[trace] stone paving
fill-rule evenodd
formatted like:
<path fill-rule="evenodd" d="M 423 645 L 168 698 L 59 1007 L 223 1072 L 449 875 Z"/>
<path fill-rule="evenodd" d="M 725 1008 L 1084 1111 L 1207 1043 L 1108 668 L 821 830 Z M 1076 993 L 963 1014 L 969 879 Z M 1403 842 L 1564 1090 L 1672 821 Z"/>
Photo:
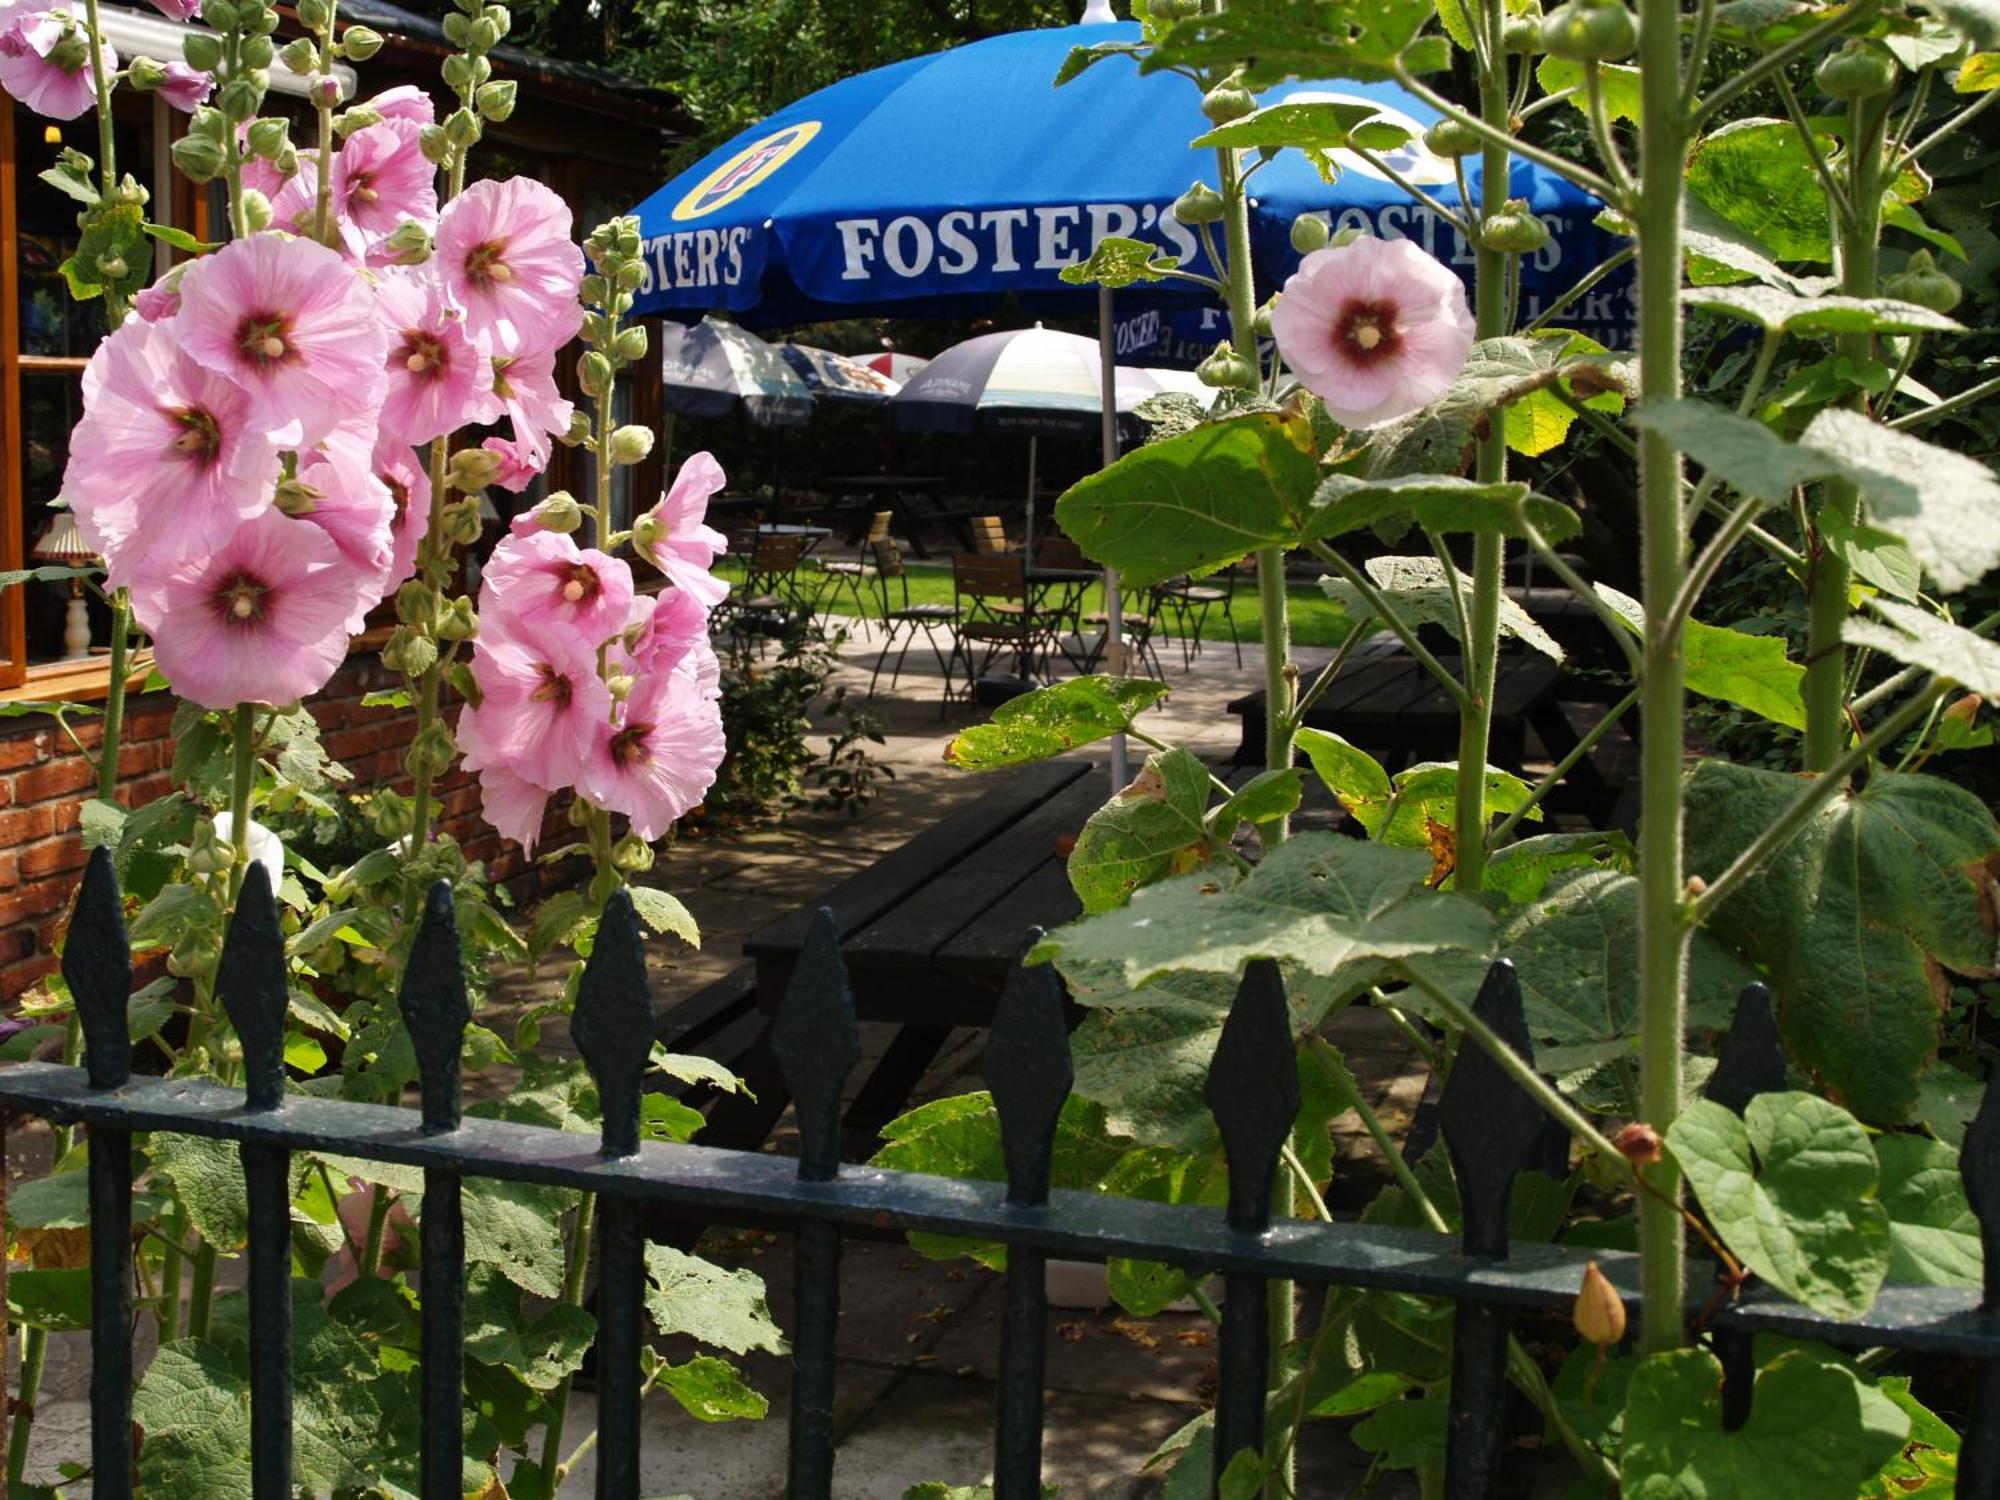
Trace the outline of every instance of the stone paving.
<path fill-rule="evenodd" d="M 844 1260 L 837 1493 L 845 1500 L 897 1500 L 907 1486 L 932 1479 L 967 1485 L 989 1479 L 1000 1280 L 971 1262 L 930 1263 L 899 1244 L 851 1244 Z M 685 840 L 663 857 L 654 876 L 688 903 L 705 933 L 700 952 L 657 939 L 651 954 L 656 994 L 664 1005 L 735 967 L 744 935 L 801 904 L 985 790 L 986 783 L 942 764 L 947 737 L 977 715 L 960 705 L 939 716 L 936 674 L 912 652 L 897 697 L 875 700 L 888 733 L 876 756 L 896 773 L 861 817 L 803 810 L 774 825 L 711 840 Z M 1112 1309 L 1052 1311 L 1046 1476 L 1067 1497 L 1134 1497 L 1156 1493 L 1158 1481 L 1140 1471 L 1157 1444 L 1197 1414 L 1211 1393 L 1216 1345 L 1207 1321 L 1192 1312 L 1134 1321 Z M 782 1359 L 756 1355 L 746 1363 L 754 1384 L 772 1400 L 767 1422 L 709 1425 L 694 1421 L 665 1399 L 649 1400 L 645 1494 L 736 1500 L 782 1494 L 786 1373 Z M 1171 699 L 1145 720 L 1150 732 L 1218 759 L 1235 748 L 1236 724 L 1222 705 L 1262 678 L 1261 650 L 1246 645 L 1240 669 L 1226 645 L 1210 644 L 1187 673 L 1170 654 Z M 1392 1131 L 1406 1123 L 1424 1082 L 1401 1039 L 1374 1013 L 1354 1010 L 1335 1019 L 1332 1032 Z M 31 1478 L 52 1479 L 56 1462 L 86 1455 L 87 1354 L 80 1334 L 55 1340 Z M 1316 1423 L 1302 1447 L 1302 1497 L 1358 1494 L 1367 1462 L 1331 1424 Z M 765 1277 L 779 1322 L 789 1321 L 789 1252 L 782 1237 L 739 1233 L 713 1237 L 709 1252 Z M 1351 1212 L 1382 1179 L 1370 1145 L 1352 1116 L 1335 1124 L 1339 1148 L 1332 1201 Z M 979 1034 L 959 1032 L 923 1082 L 920 1098 L 978 1088 Z M 865 627 L 842 649 L 841 680 L 863 693 L 876 648 Z M 552 979 L 514 976 L 495 991 L 502 1009 Z M 1366 1493 L 1394 1500 L 1416 1493 L 1402 1475 L 1381 1474 Z M 36 1142 L 17 1129 L 9 1153 L 10 1175 L 34 1158 Z M 587 1456 L 563 1493 L 591 1493 L 591 1461 Z M 588 1395 L 580 1397 L 570 1430 L 589 1431 Z M 887 1028 L 870 1028 L 869 1051 L 886 1044 Z M 790 1149 L 782 1126 L 771 1149 Z M 1308 671 L 1325 654 L 1304 652 Z"/>

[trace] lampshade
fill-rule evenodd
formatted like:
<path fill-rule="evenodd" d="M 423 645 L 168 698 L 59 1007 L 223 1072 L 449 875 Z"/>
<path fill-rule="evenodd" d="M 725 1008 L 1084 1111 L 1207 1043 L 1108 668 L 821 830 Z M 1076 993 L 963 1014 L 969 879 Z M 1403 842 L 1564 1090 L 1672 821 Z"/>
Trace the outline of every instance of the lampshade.
<path fill-rule="evenodd" d="M 66 509 L 56 513 L 31 550 L 31 556 L 35 561 L 78 566 L 96 560 L 97 553 L 84 538 L 72 512 Z"/>

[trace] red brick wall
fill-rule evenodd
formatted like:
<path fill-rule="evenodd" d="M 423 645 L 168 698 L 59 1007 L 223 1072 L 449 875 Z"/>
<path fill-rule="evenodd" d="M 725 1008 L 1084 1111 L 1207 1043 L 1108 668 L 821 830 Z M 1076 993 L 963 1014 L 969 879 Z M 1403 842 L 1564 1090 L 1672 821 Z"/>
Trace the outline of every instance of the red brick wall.
<path fill-rule="evenodd" d="M 0 721 L 0 1002 L 14 998 L 57 967 L 51 941 L 67 912 L 86 853 L 78 829 L 80 804 L 95 793 L 93 768 L 55 721 L 39 715 Z M 311 703 L 327 753 L 355 776 L 343 789 L 364 792 L 388 783 L 409 791 L 403 760 L 415 725 L 415 710 L 362 705 L 364 695 L 402 685 L 403 678 L 383 668 L 372 653 L 353 656 Z M 480 818 L 477 778 L 457 766 L 437 785 L 444 828 L 521 901 L 537 894 L 550 867 L 533 865 Z M 171 695 L 157 694 L 130 700 L 119 755 L 118 800 L 127 806 L 141 805 L 173 790 L 170 732 L 175 703 Z M 557 802 L 544 832 L 550 848 L 576 836 Z M 95 754 L 103 732 L 101 718 L 72 719 L 78 738 Z M 567 864 L 552 867 L 573 875 Z"/>

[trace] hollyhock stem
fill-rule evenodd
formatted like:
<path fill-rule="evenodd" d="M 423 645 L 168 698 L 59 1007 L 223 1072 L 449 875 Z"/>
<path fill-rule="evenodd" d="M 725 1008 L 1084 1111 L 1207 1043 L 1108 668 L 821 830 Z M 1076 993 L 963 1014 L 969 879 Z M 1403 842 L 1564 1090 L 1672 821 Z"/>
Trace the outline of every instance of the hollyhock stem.
<path fill-rule="evenodd" d="M 435 589 L 440 587 L 439 553 L 448 556 L 450 543 L 442 536 L 442 513 L 447 487 L 449 437 L 439 437 L 432 442 L 430 461 L 430 507 L 425 536 L 419 547 L 419 575 Z M 435 772 L 421 766 L 414 775 L 411 845 L 413 851 L 430 842 Z M 417 739 L 422 739 L 437 719 L 443 662 L 441 658 L 426 669 L 419 680 Z M 409 912 L 414 921 L 419 895 L 414 883 L 410 893 Z"/>
<path fill-rule="evenodd" d="M 231 801 L 231 831 L 234 854 L 229 882 L 230 903 L 233 909 L 250 860 L 250 803 L 255 774 L 257 741 L 254 704 L 241 704 L 232 714 L 232 740 L 233 762 Z"/>
<path fill-rule="evenodd" d="M 583 1194 L 579 1202 L 561 1299 L 563 1306 L 579 1307 L 582 1303 L 593 1234 L 595 1195 Z M 541 1465 L 548 1494 L 556 1493 L 559 1483 L 555 1468 L 560 1457 L 572 1382 L 566 1375 L 548 1398 L 550 1413 L 545 1433 Z"/>
<path fill-rule="evenodd" d="M 332 243 L 331 199 L 331 175 L 334 152 L 333 139 L 333 103 L 323 85 L 314 90 L 318 125 L 318 153 L 316 163 L 316 191 L 313 236 L 321 243 Z M 323 78 L 332 80 L 332 51 L 338 0 L 328 0 L 324 32 L 320 38 L 320 62 Z"/>
<path fill-rule="evenodd" d="M 1827 481 L 1808 544 L 1808 635 L 1803 693 L 1806 711 L 1804 770 L 1823 773 L 1840 755 L 1848 736 L 1845 672 L 1847 659 L 1840 634 L 1848 614 L 1850 569 L 1827 544 L 1819 528 L 1827 518 L 1853 525 L 1859 510 L 1859 491 L 1850 481 Z M 1842 293 L 1862 298 L 1876 296 L 1881 217 L 1883 155 L 1890 100 L 1885 96 L 1854 101 L 1850 108 L 1849 211 L 1839 217 Z M 1874 338 L 1865 333 L 1841 335 L 1836 343 L 1839 355 L 1859 368 L 1873 358 Z M 1866 394 L 1857 391 L 1850 404 L 1865 410 Z"/>
<path fill-rule="evenodd" d="M 99 801 L 115 801 L 128 672 L 127 659 L 130 631 L 130 607 L 126 590 L 118 589 L 111 592 L 109 677 L 97 768 Z"/>
<path fill-rule="evenodd" d="M 1461 890 L 1477 890 L 1483 885 L 1487 851 L 1486 766 L 1489 757 L 1493 692 L 1497 665 L 1498 625 L 1504 567 L 1504 544 L 1497 534 L 1479 533 L 1474 536 L 1471 601 L 1464 650 L 1464 684 L 1470 703 L 1461 709 L 1456 796 L 1456 886 Z M 1480 340 L 1501 337 L 1508 331 L 1510 258 L 1505 252 L 1480 246 L 1475 251 L 1475 331 Z M 1502 134 L 1508 123 L 1507 64 L 1501 37 L 1504 18 L 1500 0 L 1486 0 L 1477 16 L 1488 43 L 1480 81 L 1480 117 Z M 1504 210 L 1509 183 L 1510 151 L 1488 135 L 1482 146 L 1479 222 Z M 1505 480 L 1507 463 L 1504 422 L 1490 421 L 1476 451 L 1476 475 L 1483 483 Z"/>
<path fill-rule="evenodd" d="M 1663 1134 L 1681 1113 L 1686 958 L 1689 929 L 1683 907 L 1682 782 L 1684 682 L 1682 631 L 1671 615 L 1687 571 L 1680 454 L 1662 434 L 1648 428 L 1639 438 L 1643 594 L 1646 616 L 1640 710 L 1645 724 L 1641 764 L 1639 975 L 1641 1042 L 1639 1096 L 1641 1118 Z M 1682 229 L 1681 175 L 1690 123 L 1682 98 L 1678 0 L 1640 0 L 1640 181 L 1632 202 L 1638 242 L 1639 370 L 1642 402 L 1661 403 L 1680 396 Z M 1648 1354 L 1684 1344 L 1682 1308 L 1685 1257 L 1677 1167 L 1667 1157 L 1641 1170 L 1649 1190 L 1639 1200 L 1643 1313 L 1638 1344 Z"/>

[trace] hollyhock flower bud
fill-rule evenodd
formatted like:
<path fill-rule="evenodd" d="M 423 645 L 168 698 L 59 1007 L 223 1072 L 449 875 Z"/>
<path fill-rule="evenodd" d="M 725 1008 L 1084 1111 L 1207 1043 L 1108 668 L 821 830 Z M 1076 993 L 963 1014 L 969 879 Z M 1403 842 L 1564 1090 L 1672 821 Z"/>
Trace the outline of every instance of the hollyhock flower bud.
<path fill-rule="evenodd" d="M 382 123 L 384 117 L 375 109 L 366 105 L 353 105 L 341 111 L 333 120 L 334 131 L 343 139 L 356 131 Z"/>
<path fill-rule="evenodd" d="M 621 362 L 629 365 L 644 359 L 649 349 L 648 331 L 642 324 L 619 329 L 615 346 L 615 353 Z"/>
<path fill-rule="evenodd" d="M 226 118 L 233 123 L 241 124 L 257 116 L 264 100 L 266 88 L 254 74 L 246 73 L 230 79 L 223 85 L 216 98 L 217 107 Z"/>
<path fill-rule="evenodd" d="M 527 445 L 497 437 L 483 439 L 481 447 L 499 461 L 491 484 L 511 493 L 520 493 L 539 475 L 543 466 L 540 455 Z"/>
<path fill-rule="evenodd" d="M 635 683 L 635 678 L 630 674 L 616 673 L 606 678 L 606 685 L 614 701 L 622 703 L 629 697 Z"/>
<path fill-rule="evenodd" d="M 479 112 L 487 121 L 502 122 L 512 117 L 517 101 L 517 84 L 512 79 L 483 83 L 477 91 L 475 103 Z"/>
<path fill-rule="evenodd" d="M 1174 217 L 1183 224 L 1192 226 L 1219 222 L 1223 216 L 1224 204 L 1219 194 L 1205 183 L 1197 181 L 1177 198 L 1171 208 Z"/>
<path fill-rule="evenodd" d="M 217 829 L 215 820 L 196 823 L 190 840 L 186 862 L 190 872 L 199 876 L 211 876 L 225 873 L 233 864 L 233 853 L 226 838 Z"/>
<path fill-rule="evenodd" d="M 1586 1265 L 1581 1288 L 1573 1306 L 1573 1323 L 1582 1338 L 1602 1348 L 1618 1343 L 1626 1331 L 1627 1315 L 1623 1300 L 1593 1260 Z"/>
<path fill-rule="evenodd" d="M 1259 382 L 1258 372 L 1248 359 L 1236 353 L 1229 340 L 1219 342 L 1214 352 L 1198 365 L 1196 373 L 1203 383 L 1217 389 L 1235 388 L 1255 392 Z"/>
<path fill-rule="evenodd" d="M 451 732 L 442 721 L 434 721 L 415 737 L 406 756 L 406 766 L 412 776 L 425 779 L 434 778 L 449 767 L 459 749 Z"/>
<path fill-rule="evenodd" d="M 426 633 L 412 627 L 400 627 L 392 632 L 381 653 L 384 666 L 410 677 L 417 677 L 428 671 L 437 662 L 438 652 L 436 644 Z"/>
<path fill-rule="evenodd" d="M 1663 1155 L 1662 1141 L 1658 1132 L 1649 1124 L 1642 1122 L 1632 1122 L 1619 1131 L 1612 1143 L 1625 1158 L 1636 1166 L 1650 1165 L 1661 1160 Z"/>
<path fill-rule="evenodd" d="M 483 527 L 478 495 L 474 495 L 443 507 L 440 516 L 441 527 L 445 536 L 457 546 L 471 546 L 479 541 Z"/>
<path fill-rule="evenodd" d="M 133 58 L 127 68 L 126 77 L 131 86 L 142 92 L 150 92 L 166 80 L 165 65 L 151 58 L 141 56 Z"/>
<path fill-rule="evenodd" d="M 451 154 L 452 146 L 442 127 L 434 124 L 427 124 L 420 127 L 419 144 L 425 159 L 436 165 L 443 165 Z"/>
<path fill-rule="evenodd" d="M 273 161 L 289 143 L 289 122 L 280 118 L 261 118 L 250 123 L 245 134 L 246 145 L 254 155 L 266 161 Z"/>
<path fill-rule="evenodd" d="M 491 485 L 500 468 L 500 458 L 490 451 L 480 448 L 460 450 L 452 455 L 447 472 L 447 478 L 452 487 L 466 493 L 476 492 Z"/>
<path fill-rule="evenodd" d="M 632 531 L 635 550 L 705 609 L 712 608 L 726 596 L 728 586 L 711 573 L 715 557 L 727 550 L 727 538 L 704 522 L 708 502 L 727 484 L 723 469 L 711 454 L 703 450 L 685 460 L 659 504 L 636 520 Z"/>
<path fill-rule="evenodd" d="M 223 53 L 220 38 L 208 32 L 190 31 L 183 37 L 182 48 L 183 58 L 187 65 L 199 71 L 213 73 L 221 65 Z"/>
<path fill-rule="evenodd" d="M 337 75 L 328 73 L 318 75 L 311 79 L 309 86 L 309 96 L 315 104 L 330 107 L 338 104 L 343 96 L 343 87 Z"/>
<path fill-rule="evenodd" d="M 578 359 L 577 372 L 580 389 L 591 398 L 601 398 L 610 387 L 615 375 L 611 361 L 598 350 L 588 350 Z"/>
<path fill-rule="evenodd" d="M 311 38 L 299 37 L 288 43 L 278 54 L 279 63 L 294 75 L 304 76 L 313 73 L 318 67 L 318 47 Z"/>
<path fill-rule="evenodd" d="M 436 614 L 437 600 L 436 593 L 421 581 L 411 580 L 402 584 L 395 594 L 396 615 L 399 623 L 415 627 L 429 626 Z"/>
<path fill-rule="evenodd" d="M 382 47 L 384 39 L 380 33 L 367 26 L 349 26 L 342 34 L 340 45 L 343 53 L 350 61 L 362 62 L 372 58 Z"/>
<path fill-rule="evenodd" d="M 246 69 L 267 69 L 275 59 L 276 52 L 275 45 L 268 36 L 256 35 L 246 38 L 242 44 L 241 53 L 241 66 Z"/>
<path fill-rule="evenodd" d="M 409 267 L 420 265 L 429 260 L 432 252 L 431 232 L 415 220 L 404 220 L 382 243 L 380 250 L 390 264 Z"/>
<path fill-rule="evenodd" d="M 650 453 L 654 445 L 654 434 L 650 428 L 636 424 L 628 424 L 619 427 L 612 432 L 609 445 L 609 458 L 614 465 L 631 465 L 643 461 Z"/>
<path fill-rule="evenodd" d="M 1539 249 L 1549 241 L 1550 233 L 1546 225 L 1523 199 L 1509 199 L 1499 211 L 1482 219 L 1478 226 L 1478 242 L 1483 249 L 1524 255 Z"/>
<path fill-rule="evenodd" d="M 1303 255 L 1324 247 L 1329 237 L 1330 227 L 1327 220 L 1319 214 L 1307 213 L 1295 218 L 1290 229 L 1290 242 L 1294 250 Z"/>
<path fill-rule="evenodd" d="M 434 628 L 437 639 L 445 641 L 460 641 L 472 639 L 478 635 L 478 622 L 472 599 L 462 596 L 452 601 L 450 607 L 439 614 Z"/>
<path fill-rule="evenodd" d="M 1423 134 L 1423 143 L 1433 154 L 1447 158 L 1467 157 L 1478 153 L 1484 146 L 1478 133 L 1462 122 L 1451 118 L 1443 118 L 1431 125 Z"/>
<path fill-rule="evenodd" d="M 560 534 L 574 533 L 582 525 L 583 513 L 581 506 L 568 491 L 556 491 L 548 496 L 527 515 L 533 524 L 532 528 Z"/>
<path fill-rule="evenodd" d="M 1205 94 L 1201 105 L 1204 116 L 1213 124 L 1220 126 L 1254 112 L 1257 107 L 1255 98 L 1241 83 L 1237 76 L 1234 75 Z"/>
<path fill-rule="evenodd" d="M 1310 254 L 1284 285 L 1282 299 L 1273 315 L 1273 332 L 1281 354 L 1305 386 L 1323 399 L 1331 416 L 1351 428 L 1371 427 L 1416 410 L 1439 398 L 1462 370 L 1473 343 L 1474 323 L 1460 279 L 1410 240 L 1363 239 Z"/>
<path fill-rule="evenodd" d="M 452 145 L 462 149 L 470 146 L 479 140 L 482 132 L 479 120 L 469 109 L 461 107 L 446 118 L 442 125 L 446 138 Z M 447 69 L 453 60 L 448 58 L 446 62 Z"/>
<path fill-rule="evenodd" d="M 254 188 L 245 187 L 242 198 L 243 216 L 247 227 L 254 234 L 269 227 L 274 217 L 273 203 L 264 193 Z"/>
<path fill-rule="evenodd" d="M 1963 289 L 1956 280 L 1939 268 L 1929 249 L 1919 249 L 1910 255 L 1904 269 L 1885 283 L 1882 289 L 1886 295 L 1941 314 L 1949 314 L 1962 299 Z"/>
<path fill-rule="evenodd" d="M 655 852 L 649 842 L 629 832 L 612 849 L 612 864 L 619 870 L 633 874 L 642 873 L 652 868 L 655 861 Z"/>

